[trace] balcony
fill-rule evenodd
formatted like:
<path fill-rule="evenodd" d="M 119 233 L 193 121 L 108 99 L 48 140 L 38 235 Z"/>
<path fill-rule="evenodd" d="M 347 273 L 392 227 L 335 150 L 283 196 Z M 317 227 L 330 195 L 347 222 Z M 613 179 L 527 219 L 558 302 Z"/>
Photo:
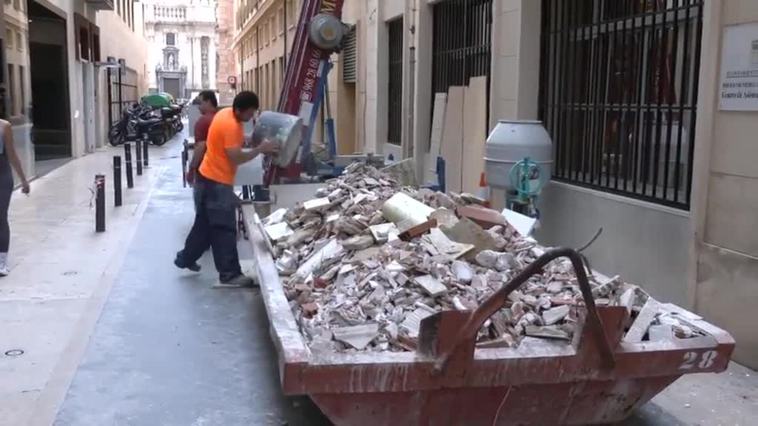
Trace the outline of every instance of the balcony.
<path fill-rule="evenodd" d="M 86 0 L 86 3 L 91 7 L 96 10 L 103 10 L 114 11 L 114 4 L 113 0 Z"/>
<path fill-rule="evenodd" d="M 154 21 L 170 21 L 175 22 L 186 21 L 187 17 L 187 11 L 186 7 L 174 7 L 154 5 L 153 8 Z"/>

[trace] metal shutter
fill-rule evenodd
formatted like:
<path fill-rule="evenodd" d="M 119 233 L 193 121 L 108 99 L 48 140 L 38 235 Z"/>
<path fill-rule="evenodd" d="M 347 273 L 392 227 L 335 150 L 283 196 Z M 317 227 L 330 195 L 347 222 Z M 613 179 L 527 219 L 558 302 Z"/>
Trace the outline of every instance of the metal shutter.
<path fill-rule="evenodd" d="M 355 25 L 354 25 L 346 36 L 342 53 L 343 81 L 345 83 L 357 83 L 357 46 Z"/>

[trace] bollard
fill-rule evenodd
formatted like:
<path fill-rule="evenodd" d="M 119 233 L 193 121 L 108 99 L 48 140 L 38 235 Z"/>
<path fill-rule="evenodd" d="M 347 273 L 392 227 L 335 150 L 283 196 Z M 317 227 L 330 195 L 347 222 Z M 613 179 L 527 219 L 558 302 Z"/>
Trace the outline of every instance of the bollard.
<path fill-rule="evenodd" d="M 142 144 L 140 140 L 136 140 L 135 142 L 136 146 L 136 172 L 137 176 L 141 176 L 142 174 Z"/>
<path fill-rule="evenodd" d="M 133 173 L 132 164 L 131 147 L 131 143 L 125 143 L 124 147 L 125 151 L 125 161 L 126 171 L 127 187 L 131 189 L 133 186 Z"/>
<path fill-rule="evenodd" d="M 149 141 L 146 137 L 142 142 L 143 146 L 143 164 L 145 168 L 149 166 L 149 161 L 148 159 L 149 155 L 148 153 Z"/>
<path fill-rule="evenodd" d="M 96 191 L 95 210 L 96 232 L 100 233 L 105 232 L 105 175 L 95 175 L 95 181 Z"/>
<path fill-rule="evenodd" d="M 122 173 L 121 166 L 121 156 L 113 156 L 113 171 L 114 193 L 114 203 L 116 207 L 121 206 L 122 204 L 122 184 L 121 177 Z"/>

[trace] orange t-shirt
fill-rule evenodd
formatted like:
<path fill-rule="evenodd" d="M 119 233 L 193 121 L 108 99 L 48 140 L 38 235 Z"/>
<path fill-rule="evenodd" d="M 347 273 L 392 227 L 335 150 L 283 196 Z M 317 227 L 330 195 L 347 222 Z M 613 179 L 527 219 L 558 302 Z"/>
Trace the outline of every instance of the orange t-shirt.
<path fill-rule="evenodd" d="M 215 115 L 208 131 L 206 143 L 206 152 L 199 169 L 200 174 L 207 179 L 220 183 L 229 185 L 233 185 L 237 167 L 228 157 L 226 152 L 226 148 L 242 147 L 244 138 L 243 124 L 236 119 L 232 108 L 224 108 Z"/>

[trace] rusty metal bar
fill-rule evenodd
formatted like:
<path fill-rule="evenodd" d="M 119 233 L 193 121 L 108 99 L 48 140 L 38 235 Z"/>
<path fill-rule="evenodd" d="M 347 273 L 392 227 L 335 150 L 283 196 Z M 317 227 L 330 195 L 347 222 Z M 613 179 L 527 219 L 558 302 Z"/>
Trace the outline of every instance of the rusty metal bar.
<path fill-rule="evenodd" d="M 599 349 L 604 363 L 603 368 L 613 368 L 615 364 L 615 356 L 603 328 L 602 322 L 598 314 L 586 272 L 584 263 L 579 253 L 572 249 L 566 248 L 558 248 L 546 252 L 517 275 L 508 283 L 482 303 L 476 310 L 472 312 L 466 324 L 459 333 L 456 339 L 456 344 L 450 349 L 439 355 L 436 368 L 442 370 L 453 352 L 464 342 L 474 337 L 485 321 L 502 308 L 509 294 L 521 287 L 531 277 L 542 272 L 542 268 L 555 259 L 566 256 L 571 261 L 587 311 L 588 321 L 586 325 L 590 327 Z"/>

